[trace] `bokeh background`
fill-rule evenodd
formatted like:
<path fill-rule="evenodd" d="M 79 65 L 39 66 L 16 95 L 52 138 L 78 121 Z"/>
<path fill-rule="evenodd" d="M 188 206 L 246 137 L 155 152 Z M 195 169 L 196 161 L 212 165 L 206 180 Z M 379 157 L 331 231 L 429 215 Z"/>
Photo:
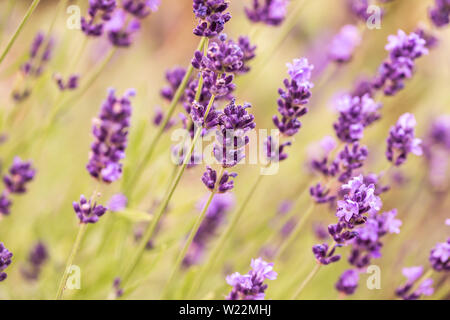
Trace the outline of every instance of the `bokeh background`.
<path fill-rule="evenodd" d="M 175 66 L 187 67 L 199 40 L 191 33 L 195 24 L 191 0 L 162 0 L 159 10 L 143 21 L 142 28 L 131 47 L 117 50 L 92 84 L 83 92 L 77 91 L 65 93 L 64 98 L 73 99 L 44 137 L 36 134 L 47 122 L 60 93 L 53 78 L 55 72 L 66 76 L 75 72 L 80 74 L 82 87 L 84 77 L 96 70 L 111 49 L 106 39 L 87 39 L 81 31 L 66 28 L 66 5 L 79 5 L 84 16 L 88 1 L 69 1 L 63 7 L 59 1 L 42 0 L 0 68 L 0 103 L 1 131 L 6 140 L 0 144 L 2 174 L 6 171 L 15 155 L 32 160 L 38 171 L 26 194 L 15 198 L 11 215 L 0 219 L 0 239 L 14 254 L 12 265 L 8 269 L 8 279 L 0 284 L 0 299 L 53 299 L 77 231 L 78 221 L 72 209 L 72 201 L 78 200 L 80 194 L 91 195 L 95 183 L 85 169 L 91 142 L 91 123 L 106 96 L 107 88 L 114 87 L 120 94 L 129 88 L 136 88 L 129 145 L 125 162 L 125 176 L 133 171 L 137 162 L 144 154 L 157 130 L 152 120 L 158 107 L 168 108 L 159 93 L 165 82 L 165 71 Z M 339 67 L 327 62 L 327 48 L 331 39 L 344 24 L 358 23 L 348 10 L 344 0 L 306 0 L 299 8 L 299 1 L 292 1 L 286 21 L 278 28 L 252 23 L 246 18 L 243 7 L 251 0 L 232 0 L 231 7 L 232 20 L 226 24 L 225 32 L 232 39 L 247 34 L 258 47 L 251 72 L 237 79 L 236 95 L 238 102 L 251 102 L 257 128 L 273 128 L 272 115 L 276 113 L 278 90 L 287 74 L 285 64 L 295 58 L 306 57 L 315 65 L 313 97 L 309 105 L 311 111 L 303 119 L 303 125 L 277 174 L 265 177 L 251 199 L 236 229 L 200 289 L 188 298 L 223 299 L 231 288 L 225 281 L 225 276 L 235 271 L 246 273 L 250 267 L 250 259 L 264 255 L 264 249 L 281 241 L 279 229 L 289 218 L 299 219 L 311 201 L 305 189 L 318 179 L 306 169 L 309 146 L 327 135 L 334 135 L 332 124 L 338 116 L 332 106 L 333 97 L 352 88 L 356 80 L 364 75 L 373 76 L 387 53 L 384 48 L 388 36 L 400 29 L 411 33 L 421 24 L 429 25 L 427 11 L 433 0 L 397 0 L 385 6 L 386 13 L 379 30 L 362 27 L 363 39 L 352 61 Z M 428 265 L 429 252 L 436 242 L 443 242 L 450 234 L 450 227 L 443 222 L 450 217 L 449 172 L 438 187 L 429 182 L 429 166 L 425 158 L 410 156 L 403 167 L 390 171 L 384 182 L 391 184 L 391 190 L 382 196 L 385 210 L 396 208 L 403 223 L 400 234 L 386 236 L 381 258 L 372 262 L 381 268 L 381 290 L 369 290 L 365 285 L 367 275 L 362 274 L 358 291 L 345 299 L 389 299 L 394 297 L 395 288 L 405 282 L 400 270 L 405 266 Z M 142 177 L 127 212 L 107 213 L 97 224 L 90 226 L 75 262 L 82 270 L 81 290 L 66 290 L 66 299 L 105 299 L 111 290 L 113 279 L 122 271 L 137 245 L 134 234 L 146 225 L 166 190 L 174 169 L 170 156 L 170 130 L 162 138 L 150 165 L 139 173 Z M 412 112 L 418 121 L 417 135 L 424 138 L 433 119 L 442 114 L 450 114 L 450 28 L 433 30 L 439 39 L 439 45 L 417 61 L 416 72 L 403 91 L 391 98 L 382 97 L 382 119 L 366 130 L 362 143 L 369 147 L 370 153 L 364 172 L 378 172 L 386 167 L 385 150 L 389 129 L 403 112 Z M 200 179 L 205 165 L 200 165 L 185 172 L 154 239 L 154 248 L 147 251 L 133 278 L 136 288 L 126 299 L 159 299 L 170 268 L 199 211 L 197 203 L 208 193 Z M 288 299 L 315 264 L 311 246 L 322 241 L 315 237 L 314 227 L 320 224 L 324 226 L 335 221 L 334 211 L 322 206 L 316 209 L 291 247 L 274 265 L 280 277 L 268 283 L 267 299 Z M 19 71 L 21 64 L 27 60 L 31 43 L 38 30 L 47 31 L 54 20 L 55 51 L 43 74 L 28 84 Z M 339 295 L 333 287 L 338 277 L 349 265 L 345 259 L 324 268 L 302 293 L 301 298 L 318 299 L 336 299 Z M 30 1 L 2 0 L 0 4 L 0 48 L 4 47 L 20 21 Z M 50 258 L 37 281 L 29 281 L 22 276 L 29 252 L 38 239 L 48 246 Z M 233 192 L 236 199 L 235 210 L 247 195 L 259 173 L 259 165 L 246 164 L 235 167 L 238 174 Z M 172 298 L 183 298 L 198 267 L 180 274 Z M 450 281 L 443 275 L 435 275 L 437 289 L 431 299 L 450 299 Z M 25 86 L 33 88 L 30 97 L 21 103 L 14 102 L 10 93 Z M 101 188 L 103 203 L 122 189 L 119 182 Z M 294 205 L 286 217 L 278 213 L 280 205 L 287 201 Z M 349 248 L 340 248 L 344 258 Z"/>

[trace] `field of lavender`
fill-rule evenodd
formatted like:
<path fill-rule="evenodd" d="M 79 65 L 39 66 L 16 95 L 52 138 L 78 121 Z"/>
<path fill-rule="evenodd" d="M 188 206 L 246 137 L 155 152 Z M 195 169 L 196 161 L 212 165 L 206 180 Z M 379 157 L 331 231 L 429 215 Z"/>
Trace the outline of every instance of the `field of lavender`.
<path fill-rule="evenodd" d="M 363 299 L 450 300 L 450 0 L 1 0 L 0 5 L 0 173 L 3 181 L 0 196 L 0 299 L 198 299 L 207 300 Z"/>

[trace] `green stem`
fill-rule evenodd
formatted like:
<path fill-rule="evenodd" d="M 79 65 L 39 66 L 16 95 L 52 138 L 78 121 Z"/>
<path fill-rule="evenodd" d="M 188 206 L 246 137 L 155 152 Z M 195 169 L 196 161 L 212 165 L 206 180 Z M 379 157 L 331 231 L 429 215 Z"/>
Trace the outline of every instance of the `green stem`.
<path fill-rule="evenodd" d="M 64 290 L 66 286 L 66 284 L 69 274 L 70 267 L 71 267 L 75 257 L 79 249 L 80 245 L 85 233 L 88 224 L 82 223 L 79 227 L 77 236 L 74 244 L 68 259 L 66 265 L 62 278 L 60 282 L 56 297 L 56 300 L 61 300 L 63 297 Z"/>
<path fill-rule="evenodd" d="M 161 206 L 146 231 L 142 238 L 136 254 L 131 261 L 131 262 L 122 279 L 122 284 L 125 289 L 126 282 L 127 282 L 137 266 L 145 250 L 147 244 L 154 232 L 154 231 L 167 207 L 178 185 L 186 167 L 189 162 L 197 141 L 201 135 L 202 127 L 198 127 L 189 149 L 177 174 L 174 180 L 171 184 L 171 187 L 168 192 L 165 196 Z M 203 119 L 206 119 L 215 99 L 215 95 L 212 95 L 208 104 L 208 106 Z"/>
<path fill-rule="evenodd" d="M 31 4 L 21 22 L 12 37 L 8 43 L 1 56 L 0 57 L 0 64 L 1 64 L 10 50 L 12 46 L 21 32 L 24 26 L 37 6 L 39 4 L 40 0 L 34 0 Z"/>
<path fill-rule="evenodd" d="M 311 203 L 304 215 L 302 215 L 294 230 L 293 230 L 289 236 L 282 244 L 278 249 L 274 257 L 274 260 L 276 260 L 284 253 L 286 249 L 290 247 L 292 243 L 296 240 L 301 231 L 303 226 L 309 217 L 313 212 L 315 207 L 315 203 L 311 201 Z"/>
<path fill-rule="evenodd" d="M 161 137 L 166 127 L 166 126 L 175 110 L 176 107 L 187 85 L 193 71 L 193 66 L 190 64 L 184 77 L 181 83 L 177 89 L 169 107 L 169 110 L 162 123 L 159 127 L 157 132 L 145 154 L 143 160 L 138 164 L 134 170 L 134 174 L 132 174 L 125 184 L 124 192 L 126 193 L 129 198 L 133 189 L 138 183 L 140 178 L 143 176 L 142 173 L 143 168 L 145 168 L 150 160 Z M 199 44 L 197 49 L 198 51 L 203 50 L 204 46 L 208 39 L 207 37 L 202 37 Z"/>
<path fill-rule="evenodd" d="M 198 231 L 199 228 L 204 218 L 212 200 L 214 196 L 217 192 L 217 186 L 210 194 L 210 195 L 200 214 L 197 218 L 193 227 L 190 232 L 188 237 L 182 249 L 177 257 L 176 261 L 169 278 L 163 291 L 162 297 L 167 299 L 167 291 L 170 290 L 171 286 L 176 274 L 180 268 L 181 264 L 184 259 L 193 240 Z M 223 173 L 223 167 L 221 167 L 221 170 L 218 175 L 218 182 L 221 178 Z"/>
<path fill-rule="evenodd" d="M 245 209 L 250 200 L 253 196 L 264 175 L 259 175 L 253 186 L 251 187 L 249 192 L 241 205 L 236 213 L 232 217 L 230 222 L 226 229 L 221 235 L 218 241 L 212 250 L 207 261 L 203 266 L 198 273 L 198 277 L 189 291 L 187 296 L 189 296 L 195 291 L 199 290 L 204 279 L 204 278 L 217 261 L 218 257 L 226 242 L 229 238 L 233 232 Z"/>
<path fill-rule="evenodd" d="M 315 267 L 313 269 L 304 280 L 301 284 L 300 286 L 293 296 L 291 300 L 297 300 L 305 287 L 314 277 L 318 272 L 320 270 L 321 264 L 319 263 L 317 263 Z"/>

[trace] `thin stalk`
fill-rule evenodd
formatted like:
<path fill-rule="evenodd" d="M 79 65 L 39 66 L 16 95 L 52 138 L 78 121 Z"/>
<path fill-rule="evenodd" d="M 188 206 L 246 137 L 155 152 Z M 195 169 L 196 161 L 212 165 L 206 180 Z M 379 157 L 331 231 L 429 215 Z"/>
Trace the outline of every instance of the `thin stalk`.
<path fill-rule="evenodd" d="M 21 22 L 13 35 L 8 43 L 1 56 L 0 57 L 0 64 L 1 64 L 10 50 L 12 46 L 21 32 L 24 26 L 29 19 L 31 15 L 36 8 L 40 1 L 41 0 L 34 0 L 31 4 Z"/>
<path fill-rule="evenodd" d="M 198 231 L 199 228 L 204 218 L 213 198 L 217 192 L 217 186 L 211 192 L 207 201 L 203 208 L 202 212 L 200 214 L 197 218 L 193 227 L 190 232 L 188 237 L 182 249 L 178 255 L 174 266 L 169 278 L 163 291 L 162 297 L 167 299 L 167 291 L 170 290 L 172 284 L 176 274 L 180 268 L 181 264 L 184 259 L 193 240 Z M 218 176 L 218 182 L 221 178 L 223 173 L 223 168 L 222 166 Z"/>
<path fill-rule="evenodd" d="M 179 183 L 188 163 L 189 162 L 197 141 L 201 135 L 202 127 L 198 127 L 190 147 L 184 159 L 183 163 L 178 172 L 174 180 L 171 184 L 171 187 L 166 194 L 163 201 L 161 206 L 155 216 L 142 238 L 136 254 L 132 260 L 129 266 L 122 279 L 122 284 L 125 288 L 126 281 L 127 282 L 137 266 L 141 259 L 146 247 L 146 245 L 152 236 L 156 227 L 159 222 L 169 203 Z M 206 119 L 213 104 L 215 99 L 215 95 L 212 95 L 208 104 L 207 109 L 205 113 L 204 119 Z"/>
<path fill-rule="evenodd" d="M 66 284 L 69 274 L 69 270 L 79 249 L 87 227 L 87 224 L 83 223 L 81 223 L 79 227 L 76 239 L 70 254 L 66 263 L 66 266 L 61 280 L 59 286 L 56 296 L 56 300 L 61 300 L 63 297 L 64 290 L 66 286 Z"/>
<path fill-rule="evenodd" d="M 193 66 L 190 64 L 184 77 L 181 83 L 177 89 L 169 107 L 168 113 L 164 119 L 145 154 L 143 160 L 138 164 L 134 170 L 134 174 L 132 174 L 125 184 L 124 192 L 126 192 L 127 196 L 130 196 L 134 187 L 137 185 L 142 175 L 142 171 L 144 167 L 146 167 L 151 158 L 168 122 L 169 122 L 171 117 L 174 112 L 177 105 L 186 87 L 191 75 L 193 71 Z M 209 39 L 205 37 L 202 37 L 198 46 L 197 50 L 199 51 L 203 50 L 205 44 Z"/>
<path fill-rule="evenodd" d="M 262 180 L 263 175 L 260 174 L 255 182 L 241 205 L 238 210 L 232 217 L 230 222 L 226 229 L 221 235 L 218 241 L 212 250 L 207 261 L 199 271 L 198 274 L 199 275 L 195 282 L 193 281 L 194 284 L 189 291 L 188 294 L 190 297 L 190 294 L 199 289 L 201 285 L 204 280 L 204 278 L 217 260 L 218 256 L 223 248 L 226 242 L 232 234 L 246 207 L 256 190 L 258 186 Z"/>
<path fill-rule="evenodd" d="M 315 267 L 313 269 L 304 280 L 301 284 L 300 286 L 293 296 L 291 300 L 297 300 L 303 290 L 306 286 L 314 277 L 318 272 L 320 270 L 321 264 L 319 263 L 317 263 Z"/>
<path fill-rule="evenodd" d="M 305 223 L 311 214 L 314 212 L 315 204 L 316 203 L 312 202 L 311 203 L 304 215 L 302 215 L 294 230 L 291 232 L 289 236 L 282 244 L 278 249 L 274 257 L 275 260 L 279 258 L 285 251 L 297 238 L 302 230 L 302 228 Z"/>

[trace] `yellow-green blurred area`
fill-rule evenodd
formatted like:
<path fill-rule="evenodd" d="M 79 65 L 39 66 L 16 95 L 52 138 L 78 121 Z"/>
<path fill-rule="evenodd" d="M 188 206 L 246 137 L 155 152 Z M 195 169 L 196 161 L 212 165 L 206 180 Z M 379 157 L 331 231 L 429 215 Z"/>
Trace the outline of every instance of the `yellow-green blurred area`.
<path fill-rule="evenodd" d="M 165 71 L 175 66 L 188 67 L 200 38 L 191 33 L 196 24 L 190 0 L 162 0 L 159 10 L 142 21 L 142 28 L 129 48 L 118 49 L 98 77 L 84 92 L 68 91 L 61 96 L 53 78 L 57 72 L 65 77 L 73 73 L 80 73 L 80 88 L 112 50 L 106 38 L 87 38 L 80 30 L 67 28 L 68 5 L 80 5 L 82 15 L 86 15 L 88 1 L 61 1 L 42 0 L 0 67 L 0 107 L 1 131 L 7 138 L 0 146 L 1 170 L 4 175 L 15 155 L 32 160 L 38 171 L 26 194 L 14 197 L 10 215 L 0 219 L 0 240 L 14 255 L 12 264 L 7 269 L 8 278 L 0 284 L 0 299 L 50 299 L 54 297 L 78 228 L 78 220 L 72 208 L 72 201 L 78 201 L 80 194 L 91 195 L 97 185 L 85 169 L 92 140 L 91 127 L 110 86 L 121 95 L 127 88 L 135 88 L 138 94 L 132 99 L 133 113 L 125 162 L 125 176 L 133 173 L 149 146 L 157 130 L 152 121 L 158 106 L 166 110 L 169 104 L 160 97 L 160 89 L 166 85 Z M 239 103 L 250 102 L 258 129 L 273 129 L 272 116 L 277 113 L 278 90 L 287 74 L 286 63 L 304 56 L 315 65 L 313 96 L 308 106 L 310 112 L 302 118 L 302 127 L 288 150 L 289 158 L 281 163 L 277 174 L 264 177 L 246 207 L 236 229 L 224 246 L 200 288 L 186 296 L 200 267 L 194 266 L 178 274 L 170 293 L 171 298 L 224 299 L 231 289 L 224 279 L 226 275 L 236 271 L 243 274 L 249 271 L 251 259 L 259 257 L 267 246 L 281 243 L 280 229 L 289 217 L 300 218 L 310 206 L 309 187 L 320 180 L 306 169 L 308 146 L 328 135 L 334 136 L 332 124 L 338 117 L 331 104 L 334 96 L 349 91 L 361 76 L 373 77 L 386 55 L 387 36 L 401 29 L 408 33 L 422 25 L 429 27 L 428 10 L 434 0 L 397 0 L 384 5 L 385 12 L 380 29 L 369 29 L 359 21 L 363 38 L 351 61 L 343 65 L 323 64 L 331 39 L 343 25 L 359 23 L 349 12 L 345 0 L 292 0 L 289 6 L 287 18 L 281 26 L 275 27 L 251 23 L 244 14 L 244 7 L 252 0 L 231 0 L 232 19 L 225 25 L 225 32 L 231 40 L 246 34 L 258 47 L 249 73 L 236 79 L 235 97 Z M 382 179 L 392 189 L 381 196 L 384 210 L 398 209 L 398 218 L 403 221 L 400 234 L 390 234 L 383 238 L 382 258 L 371 261 L 381 269 L 381 289 L 369 290 L 366 285 L 367 274 L 362 272 L 359 287 L 355 294 L 344 299 L 392 299 L 397 287 L 405 282 L 401 268 L 422 265 L 429 270 L 428 256 L 432 246 L 450 237 L 450 227 L 443 222 L 450 217 L 449 172 L 445 184 L 436 190 L 428 181 L 429 168 L 426 159 L 410 155 L 406 163 Z M 81 268 L 81 290 L 65 290 L 66 299 L 106 299 L 111 290 L 114 278 L 122 273 L 137 247 L 134 232 L 145 227 L 169 186 L 175 168 L 170 157 L 171 130 L 164 133 L 149 165 L 139 173 L 141 177 L 128 210 L 121 213 L 107 213 L 98 223 L 90 225 L 74 263 Z M 382 97 L 382 118 L 367 129 L 361 142 L 369 147 L 369 157 L 363 171 L 378 173 L 389 165 L 385 157 L 386 141 L 390 128 L 404 112 L 413 113 L 418 121 L 416 136 L 423 137 L 427 134 L 432 119 L 442 114 L 450 114 L 450 28 L 433 29 L 432 33 L 439 38 L 438 46 L 416 61 L 415 75 L 395 97 Z M 159 299 L 179 250 L 199 213 L 197 203 L 208 193 L 200 178 L 206 166 L 201 164 L 185 172 L 153 239 L 154 248 L 147 251 L 131 279 L 132 293 L 124 297 L 128 299 Z M 310 247 L 323 241 L 316 239 L 314 227 L 318 222 L 325 226 L 336 221 L 335 213 L 326 206 L 317 206 L 294 243 L 275 263 L 278 279 L 267 283 L 266 299 L 289 299 L 316 263 Z M 37 31 L 47 32 L 54 20 L 55 53 L 39 79 L 28 82 L 20 73 L 20 67 L 28 58 L 30 46 Z M 349 247 L 338 248 L 343 257 L 338 263 L 323 267 L 302 293 L 301 299 L 335 299 L 339 296 L 334 286 L 340 274 L 351 266 L 347 262 Z M 4 47 L 18 25 L 31 1 L 17 0 L 1 0 L 0 5 L 0 50 Z M 50 257 L 37 281 L 24 280 L 21 269 L 27 266 L 27 254 L 38 239 L 48 246 Z M 236 211 L 251 190 L 260 173 L 258 164 L 242 164 L 235 167 L 238 176 L 235 180 Z M 441 272 L 433 276 L 437 289 L 431 299 L 450 299 L 450 281 Z M 47 123 L 55 105 L 67 99 L 71 101 L 45 134 L 37 134 Z M 106 204 L 113 194 L 121 191 L 121 180 L 101 187 L 101 203 Z M 25 86 L 32 88 L 30 97 L 19 104 L 11 98 L 12 91 Z M 278 208 L 283 201 L 291 201 L 294 207 L 287 217 L 277 215 Z M 228 216 L 216 235 L 221 233 L 229 221 Z M 401 174 L 404 181 L 400 183 L 394 177 Z M 180 104 L 174 114 L 184 111 Z M 207 247 L 214 246 L 215 237 Z M 79 62 L 72 65 L 79 54 Z"/>

